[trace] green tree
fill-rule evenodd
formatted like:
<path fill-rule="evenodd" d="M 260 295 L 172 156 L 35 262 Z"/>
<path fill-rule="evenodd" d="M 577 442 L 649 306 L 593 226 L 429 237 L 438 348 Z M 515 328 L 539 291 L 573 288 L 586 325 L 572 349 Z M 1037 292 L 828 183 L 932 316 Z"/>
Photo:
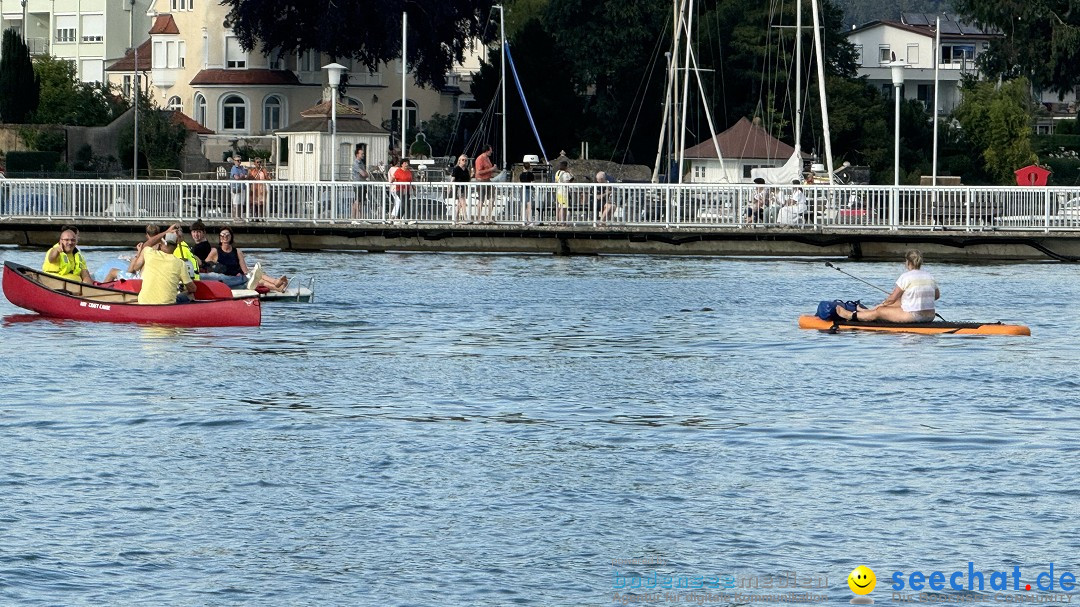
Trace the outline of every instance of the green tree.
<path fill-rule="evenodd" d="M 1038 161 L 1031 144 L 1032 101 L 1029 82 L 1022 77 L 1007 82 L 999 87 L 993 82 L 979 82 L 969 79 L 964 82 L 962 101 L 954 111 L 954 116 L 959 122 L 967 139 L 984 161 L 985 168 L 992 178 L 1001 183 L 1010 183 L 1016 169 Z"/>
<path fill-rule="evenodd" d="M 445 76 L 455 62 L 461 62 L 473 39 L 498 35 L 498 29 L 489 22 L 492 2 L 488 0 L 409 0 L 405 1 L 365 0 L 223 0 L 222 4 L 229 8 L 228 21 L 245 49 L 252 50 L 259 46 L 264 53 L 275 51 L 286 53 L 314 50 L 334 57 L 355 59 L 372 69 L 387 61 L 399 58 L 402 48 L 401 31 L 402 11 L 408 12 L 408 63 L 419 83 L 439 86 L 445 82 Z"/>
<path fill-rule="evenodd" d="M 75 65 L 71 62 L 44 55 L 34 59 L 34 70 L 40 82 L 41 102 L 34 116 L 34 121 L 43 124 L 58 124 L 78 126 L 100 126 L 109 124 L 130 107 L 123 96 L 104 83 L 83 83 L 77 78 Z"/>
<path fill-rule="evenodd" d="M 188 134 L 186 129 L 178 122 L 174 120 L 172 111 L 159 109 L 154 102 L 144 95 L 140 95 L 138 125 L 140 158 L 138 159 L 140 169 L 146 168 L 152 171 L 181 168 L 181 159 Z M 129 169 L 134 161 L 133 156 L 134 124 L 125 127 L 119 137 L 118 151 L 124 167 Z"/>
<path fill-rule="evenodd" d="M 3 32 L 2 43 L 0 43 L 0 120 L 9 123 L 26 123 L 38 106 L 40 93 L 40 84 L 33 68 L 28 48 L 21 36 L 13 30 L 8 29 Z"/>
<path fill-rule="evenodd" d="M 1080 79 L 1080 12 L 1072 0 L 954 0 L 954 8 L 960 16 L 968 18 L 981 27 L 1002 32 L 1004 36 L 991 42 L 990 47 L 979 59 L 980 66 L 988 77 L 1010 79 L 1021 76 L 1027 77 L 1036 90 L 1052 90 L 1062 95 L 1071 91 Z"/>

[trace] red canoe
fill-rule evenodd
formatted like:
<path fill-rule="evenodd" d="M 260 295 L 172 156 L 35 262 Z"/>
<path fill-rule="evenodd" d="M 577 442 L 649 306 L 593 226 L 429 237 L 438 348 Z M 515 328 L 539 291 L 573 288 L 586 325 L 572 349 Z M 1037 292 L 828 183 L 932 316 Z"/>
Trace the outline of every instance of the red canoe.
<path fill-rule="evenodd" d="M 261 307 L 257 297 L 221 300 L 200 301 L 184 304 L 139 305 L 136 293 L 65 280 L 12 262 L 5 262 L 2 281 L 4 295 L 15 305 L 49 317 L 83 321 L 143 323 L 190 327 L 243 326 L 259 326 L 261 322 Z"/>

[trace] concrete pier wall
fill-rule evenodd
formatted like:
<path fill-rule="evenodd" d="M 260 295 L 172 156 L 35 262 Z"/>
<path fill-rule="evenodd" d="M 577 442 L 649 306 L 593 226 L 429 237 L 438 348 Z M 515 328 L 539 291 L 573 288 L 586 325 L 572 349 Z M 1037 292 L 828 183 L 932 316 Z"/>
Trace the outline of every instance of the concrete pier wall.
<path fill-rule="evenodd" d="M 664 229 L 633 227 L 587 228 L 572 226 L 435 226 L 431 225 L 333 224 L 242 222 L 234 226 L 238 246 L 245 248 L 276 248 L 290 250 L 326 250 L 503 253 L 525 253 L 567 255 L 631 254 L 733 256 L 813 256 L 867 259 L 897 259 L 909 247 L 919 247 L 930 258 L 942 261 L 1014 261 L 1047 260 L 1072 261 L 1080 259 L 1080 232 L 1042 232 L 871 230 L 812 228 L 674 228 Z M 0 244 L 46 248 L 56 242 L 60 227 L 69 222 L 56 220 L 6 220 L 0 223 Z M 145 223 L 101 221 L 79 222 L 82 246 L 130 247 L 142 240 Z M 212 225 L 210 235 L 213 241 L 218 225 Z"/>

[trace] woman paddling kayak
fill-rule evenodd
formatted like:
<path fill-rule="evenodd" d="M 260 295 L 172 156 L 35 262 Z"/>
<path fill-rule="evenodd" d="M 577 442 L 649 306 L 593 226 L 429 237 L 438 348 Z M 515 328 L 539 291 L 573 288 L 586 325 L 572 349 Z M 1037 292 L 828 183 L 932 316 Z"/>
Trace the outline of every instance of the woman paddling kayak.
<path fill-rule="evenodd" d="M 905 258 L 907 271 L 897 279 L 895 288 L 880 305 L 870 308 L 862 308 L 855 311 L 849 311 L 840 306 L 836 306 L 836 314 L 845 320 L 866 321 L 880 320 L 900 323 L 915 323 L 932 322 L 935 317 L 935 300 L 941 298 L 937 283 L 929 273 L 921 269 L 922 255 L 920 251 L 913 249 L 906 252 Z"/>

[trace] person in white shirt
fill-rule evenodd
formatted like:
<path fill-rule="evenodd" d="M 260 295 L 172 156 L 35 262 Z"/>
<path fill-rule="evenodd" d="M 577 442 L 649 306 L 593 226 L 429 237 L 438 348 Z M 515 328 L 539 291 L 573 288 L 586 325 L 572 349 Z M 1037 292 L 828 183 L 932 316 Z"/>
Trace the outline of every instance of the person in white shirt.
<path fill-rule="evenodd" d="M 801 182 L 798 180 L 793 180 L 793 191 L 785 202 L 785 205 L 779 209 L 777 216 L 777 224 L 794 225 L 802 222 L 805 213 L 807 209 L 806 198 L 801 188 Z"/>
<path fill-rule="evenodd" d="M 940 298 L 940 291 L 934 278 L 927 272 L 921 269 L 922 255 L 920 251 L 914 249 L 907 251 L 905 258 L 907 271 L 898 278 L 894 289 L 882 303 L 872 308 L 862 309 L 852 312 L 837 306 L 836 313 L 845 319 L 860 321 L 880 320 L 901 323 L 917 323 L 932 322 L 936 316 L 935 301 Z"/>

